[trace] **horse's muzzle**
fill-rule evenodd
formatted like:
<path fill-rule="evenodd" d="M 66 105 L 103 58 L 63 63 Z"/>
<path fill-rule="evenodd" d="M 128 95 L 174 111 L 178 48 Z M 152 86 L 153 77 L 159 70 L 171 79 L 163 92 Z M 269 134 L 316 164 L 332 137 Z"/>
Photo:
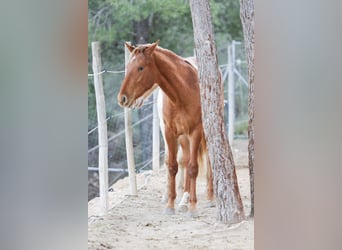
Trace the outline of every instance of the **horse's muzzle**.
<path fill-rule="evenodd" d="M 125 107 L 126 107 L 128 102 L 128 97 L 127 99 L 126 95 L 120 95 L 119 93 L 118 98 L 118 102 L 120 106 Z"/>

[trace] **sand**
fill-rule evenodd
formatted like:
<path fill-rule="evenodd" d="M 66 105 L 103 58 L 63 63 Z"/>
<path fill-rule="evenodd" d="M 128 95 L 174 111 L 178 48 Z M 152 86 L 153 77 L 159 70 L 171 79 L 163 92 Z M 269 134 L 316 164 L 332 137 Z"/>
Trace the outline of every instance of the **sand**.
<path fill-rule="evenodd" d="M 254 241 L 254 219 L 249 219 L 237 224 L 229 226 L 216 221 L 215 208 L 206 208 L 205 180 L 198 179 L 198 218 L 189 218 L 186 213 L 177 212 L 173 215 L 163 215 L 165 205 L 161 203 L 161 198 L 165 188 L 165 169 L 157 175 L 149 172 L 137 175 L 138 196 L 129 196 L 129 187 L 128 178 L 122 179 L 112 186 L 113 191 L 109 193 L 110 209 L 106 215 L 99 217 L 99 199 L 95 198 L 88 203 L 88 249 L 194 249 L 226 249 L 233 250 L 241 249 L 245 250 L 253 249 Z M 238 181 L 246 215 L 250 213 L 249 173 L 247 166 L 246 141 L 238 141 L 232 146 L 237 167 Z"/>

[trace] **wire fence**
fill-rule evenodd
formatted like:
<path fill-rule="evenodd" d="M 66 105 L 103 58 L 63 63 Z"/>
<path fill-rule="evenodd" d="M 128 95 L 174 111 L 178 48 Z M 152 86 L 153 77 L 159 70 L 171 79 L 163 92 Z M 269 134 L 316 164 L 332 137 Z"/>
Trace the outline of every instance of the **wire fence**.
<path fill-rule="evenodd" d="M 106 106 L 106 118 L 108 134 L 108 182 L 110 186 L 122 177 L 127 176 L 127 163 L 125 143 L 124 112 L 122 108 L 118 106 L 116 96 L 119 91 L 120 86 L 124 76 L 124 70 L 110 70 L 104 69 L 97 74 L 102 74 Z M 154 100 L 151 98 L 147 100 L 139 110 L 132 110 L 132 118 L 133 138 L 134 156 L 136 171 L 139 172 L 152 169 L 152 118 Z M 97 170 L 98 160 L 98 145 L 96 103 L 93 84 L 93 80 L 94 74 L 88 74 L 88 175 L 88 200 L 98 196 L 98 174 Z M 247 136 L 246 126 L 248 118 L 247 101 L 248 91 L 246 83 L 247 67 L 242 46 L 237 46 L 236 51 L 235 76 L 236 82 L 235 86 L 236 116 L 235 125 L 237 138 L 243 138 Z M 228 65 L 226 62 L 219 65 L 222 72 L 225 88 L 225 99 L 227 99 L 227 87 L 229 74 L 227 69 Z M 164 143 L 161 135 L 160 137 L 160 144 L 161 148 L 159 157 L 162 163 L 164 153 Z M 225 106 L 226 114 L 228 114 L 227 100 Z M 224 115 L 227 124 L 228 115 Z"/>
<path fill-rule="evenodd" d="M 123 177 L 127 176 L 127 161 L 125 143 L 124 112 L 122 108 L 118 106 L 116 96 L 119 91 L 120 86 L 124 76 L 124 70 L 108 70 L 104 69 L 97 73 L 102 75 L 106 106 L 106 118 L 108 134 L 108 182 L 110 186 Z M 145 171 L 152 168 L 152 111 L 154 103 L 152 99 L 148 99 L 139 110 L 132 110 L 132 120 L 133 138 L 134 156 L 136 172 Z M 98 195 L 98 174 L 97 170 L 98 160 L 98 152 L 99 148 L 98 143 L 96 103 L 92 81 L 95 74 L 88 74 L 88 84 L 89 88 L 88 95 L 88 104 L 89 106 L 88 117 L 88 182 L 89 186 L 88 195 L 89 200 Z M 162 149 L 159 158 L 163 157 Z M 160 143 L 163 150 L 163 142 Z"/>

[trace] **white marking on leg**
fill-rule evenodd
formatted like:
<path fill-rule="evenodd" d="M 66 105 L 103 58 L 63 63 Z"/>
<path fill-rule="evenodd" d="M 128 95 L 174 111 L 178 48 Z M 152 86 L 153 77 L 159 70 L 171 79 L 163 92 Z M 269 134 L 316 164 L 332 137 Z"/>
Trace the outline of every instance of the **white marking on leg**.
<path fill-rule="evenodd" d="M 186 205 L 187 206 L 189 202 L 189 193 L 188 192 L 184 192 L 183 196 L 179 204 L 180 205 Z"/>

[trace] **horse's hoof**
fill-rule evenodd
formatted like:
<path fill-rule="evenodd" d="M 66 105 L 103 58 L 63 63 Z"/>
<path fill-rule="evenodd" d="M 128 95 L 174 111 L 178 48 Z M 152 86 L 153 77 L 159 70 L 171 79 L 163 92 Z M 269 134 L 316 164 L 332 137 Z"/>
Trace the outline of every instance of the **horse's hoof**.
<path fill-rule="evenodd" d="M 166 209 L 165 207 L 164 214 L 167 215 L 174 215 L 175 213 L 175 209 L 173 208 L 167 207 Z"/>
<path fill-rule="evenodd" d="M 188 211 L 188 206 L 183 204 L 184 205 L 179 205 L 177 209 L 177 211 L 184 213 Z"/>
<path fill-rule="evenodd" d="M 198 214 L 196 210 L 192 210 L 194 211 L 188 211 L 187 216 L 191 218 L 197 218 L 198 216 Z"/>
<path fill-rule="evenodd" d="M 213 200 L 208 200 L 204 205 L 205 208 L 216 207 L 216 202 Z"/>

